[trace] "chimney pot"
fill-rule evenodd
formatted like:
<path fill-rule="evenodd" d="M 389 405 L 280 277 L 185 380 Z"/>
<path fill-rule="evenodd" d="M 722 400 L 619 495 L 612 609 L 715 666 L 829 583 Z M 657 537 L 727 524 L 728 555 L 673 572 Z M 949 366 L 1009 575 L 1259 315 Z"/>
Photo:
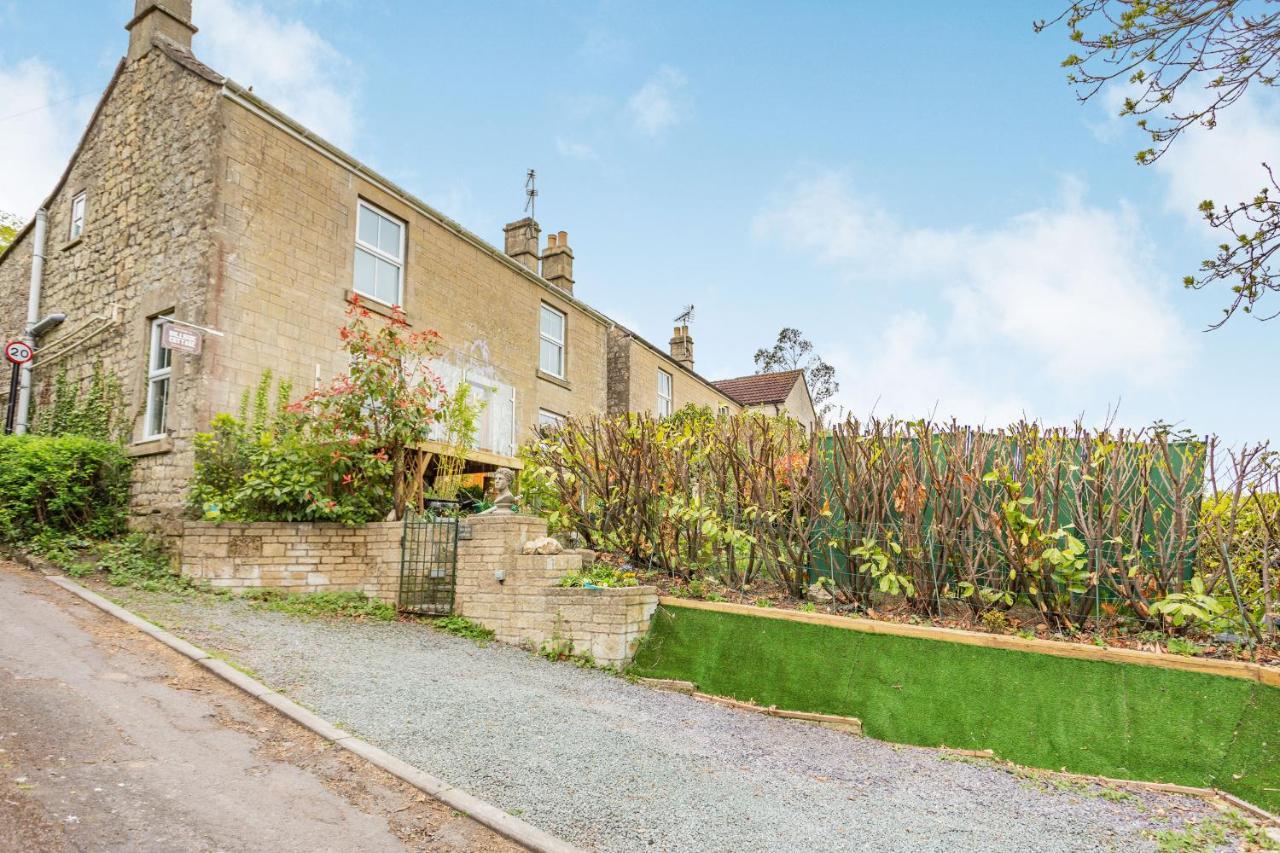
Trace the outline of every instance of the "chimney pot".
<path fill-rule="evenodd" d="M 567 232 L 562 230 L 558 232 L 559 241 L 559 245 L 564 247 L 568 247 L 568 237 Z"/>
<path fill-rule="evenodd" d="M 554 232 L 548 235 L 548 248 L 556 248 L 557 244 L 557 236 Z"/>

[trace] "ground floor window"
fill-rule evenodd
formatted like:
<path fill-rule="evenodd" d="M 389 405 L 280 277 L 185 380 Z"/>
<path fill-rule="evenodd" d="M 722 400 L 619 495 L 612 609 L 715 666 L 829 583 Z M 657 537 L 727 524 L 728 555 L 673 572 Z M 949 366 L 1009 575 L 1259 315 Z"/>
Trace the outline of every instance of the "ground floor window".
<path fill-rule="evenodd" d="M 171 322 L 171 315 L 156 316 L 151 322 L 150 329 L 144 435 L 146 439 L 157 438 L 167 434 L 167 411 L 171 389 L 172 351 L 163 346 L 164 327 Z"/>
<path fill-rule="evenodd" d="M 541 428 L 556 429 L 562 426 L 565 420 L 565 416 L 561 414 L 544 409 L 539 409 L 538 416 L 538 426 Z"/>

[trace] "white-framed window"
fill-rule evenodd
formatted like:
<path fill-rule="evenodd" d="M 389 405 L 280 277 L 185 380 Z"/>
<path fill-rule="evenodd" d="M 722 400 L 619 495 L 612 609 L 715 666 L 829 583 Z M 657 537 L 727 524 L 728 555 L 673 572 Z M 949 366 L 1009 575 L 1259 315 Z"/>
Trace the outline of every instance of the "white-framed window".
<path fill-rule="evenodd" d="M 557 429 L 563 425 L 565 420 L 565 416 L 545 409 L 539 409 L 538 414 L 538 425 L 540 428 L 553 429 Z"/>
<path fill-rule="evenodd" d="M 659 368 L 657 375 L 657 413 L 659 417 L 666 417 L 672 414 L 673 408 L 673 379 L 671 374 Z"/>
<path fill-rule="evenodd" d="M 565 375 L 565 341 L 566 317 L 564 313 L 544 303 L 542 303 L 540 315 L 540 337 L 539 370 L 562 379 Z"/>
<path fill-rule="evenodd" d="M 403 269 L 405 249 L 405 224 L 387 213 L 360 199 L 358 206 L 353 291 L 388 305 L 402 305 L 403 287 Z"/>
<path fill-rule="evenodd" d="M 71 204 L 71 210 L 69 234 L 69 239 L 73 240 L 81 236 L 84 230 L 86 210 L 86 193 L 82 191 L 73 197 Z"/>
<path fill-rule="evenodd" d="M 719 416 L 726 417 L 730 415 L 730 407 L 726 405 L 719 405 Z"/>
<path fill-rule="evenodd" d="M 172 361 L 172 351 L 162 346 L 164 327 L 172 320 L 170 315 L 156 316 L 151 322 L 148 360 L 147 387 L 144 429 L 144 439 L 158 438 L 167 434 L 167 414 L 171 385 Z"/>

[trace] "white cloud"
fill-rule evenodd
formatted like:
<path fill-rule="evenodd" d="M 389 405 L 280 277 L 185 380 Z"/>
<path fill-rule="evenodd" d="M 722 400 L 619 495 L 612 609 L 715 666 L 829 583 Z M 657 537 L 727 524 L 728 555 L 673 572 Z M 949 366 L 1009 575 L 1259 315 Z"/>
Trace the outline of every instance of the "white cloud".
<path fill-rule="evenodd" d="M 689 104 L 684 91 L 687 85 L 686 77 L 678 70 L 670 66 L 662 66 L 656 74 L 631 96 L 627 103 L 627 113 L 634 127 L 645 135 L 656 138 L 678 123 L 688 114 Z"/>
<path fill-rule="evenodd" d="M 1072 387 L 1120 382 L 1157 387 L 1173 376 L 1189 355 L 1188 335 L 1167 300 L 1172 280 L 1155 267 L 1140 220 L 1131 210 L 1090 207 L 1081 200 L 1081 187 L 1068 181 L 1060 204 L 1015 216 L 994 227 L 937 229 L 913 227 L 874 201 L 857 195 L 844 175 L 830 173 L 800 183 L 754 220 L 756 237 L 784 243 L 844 272 L 851 282 L 873 282 L 880 298 L 896 293 L 911 294 L 907 301 L 891 305 L 882 332 L 854 355 L 844 356 L 846 386 L 894 404 L 887 413 L 923 413 L 939 403 L 939 413 L 993 422 L 1023 409 L 1020 394 L 1007 390 L 1037 382 Z"/>
<path fill-rule="evenodd" d="M 90 95 L 70 99 L 60 75 L 39 59 L 27 59 L 0 70 L 0 92 L 6 93 L 0 111 L 0 151 L 4 151 L 4 166 L 0 170 L 0 209 L 27 220 L 53 188 L 73 150 L 87 109 L 93 103 Z"/>
<path fill-rule="evenodd" d="M 1016 422 L 1028 409 L 1027 403 L 1015 395 L 999 392 L 972 363 L 957 360 L 947 350 L 944 338 L 933 321 L 919 311 L 907 310 L 891 316 L 879 333 L 872 336 L 858 354 L 845 349 L 831 350 L 826 357 L 841 379 L 841 391 L 832 402 L 843 410 L 843 414 L 889 416 L 908 418 L 936 416 L 944 420 L 955 418 L 966 424 L 994 426 Z"/>
<path fill-rule="evenodd" d="M 1250 199 L 1269 182 L 1261 163 L 1268 162 L 1280 178 L 1280 113 L 1273 108 L 1263 109 L 1256 99 L 1247 97 L 1220 113 L 1218 125 L 1212 129 L 1194 127 L 1183 133 L 1154 167 L 1167 180 L 1166 203 L 1168 208 L 1208 228 L 1197 208 L 1203 199 L 1212 199 L 1218 207 Z"/>
<path fill-rule="evenodd" d="M 354 65 L 327 41 L 300 21 L 283 19 L 250 0 L 201 0 L 196 7 L 196 23 L 201 29 L 194 46 L 196 54 L 210 66 L 248 87 L 301 123 L 340 147 L 350 147 L 356 135 Z"/>
<path fill-rule="evenodd" d="M 585 160 L 594 160 L 598 159 L 598 155 L 594 148 L 589 144 L 567 140 L 562 138 L 557 138 L 556 143 L 557 150 L 560 155 L 574 159 Z"/>

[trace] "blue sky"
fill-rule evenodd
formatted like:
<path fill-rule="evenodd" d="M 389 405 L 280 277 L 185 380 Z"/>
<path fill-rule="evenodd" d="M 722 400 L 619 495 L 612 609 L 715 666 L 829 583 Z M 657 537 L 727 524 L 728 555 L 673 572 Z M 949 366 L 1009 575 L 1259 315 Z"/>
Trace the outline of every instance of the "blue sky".
<path fill-rule="evenodd" d="M 1260 185 L 1258 163 L 1280 144 L 1280 118 L 1272 92 L 1242 104 L 1214 131 L 1194 134 L 1154 169 L 1132 165 L 1140 140 L 1107 103 L 1078 105 L 1057 64 L 1067 49 L 1062 31 L 1034 35 L 1030 22 L 1058 10 L 1049 2 L 884 3 L 423 3 L 386 0 L 195 0 L 196 54 L 496 244 L 503 224 L 522 215 L 524 170 L 539 172 L 538 217 L 544 228 L 570 232 L 579 296 L 662 345 L 681 306 L 694 303 L 697 368 L 713 378 L 752 372 L 751 355 L 784 325 L 800 327 L 838 371 L 844 410 L 915 417 L 929 412 L 993 426 L 1025 414 L 1050 422 L 1101 421 L 1118 402 L 1120 422 L 1135 426 L 1159 419 L 1233 440 L 1280 438 L 1280 399 L 1273 379 L 1280 356 L 1280 324 L 1241 319 L 1206 335 L 1223 301 L 1221 292 L 1189 293 L 1179 285 L 1215 242 L 1193 211 L 1200 198 L 1244 197 Z M 0 208 L 28 216 L 52 183 L 125 44 L 131 0 L 51 0 L 37 5 L 0 0 L 0 151 Z"/>

